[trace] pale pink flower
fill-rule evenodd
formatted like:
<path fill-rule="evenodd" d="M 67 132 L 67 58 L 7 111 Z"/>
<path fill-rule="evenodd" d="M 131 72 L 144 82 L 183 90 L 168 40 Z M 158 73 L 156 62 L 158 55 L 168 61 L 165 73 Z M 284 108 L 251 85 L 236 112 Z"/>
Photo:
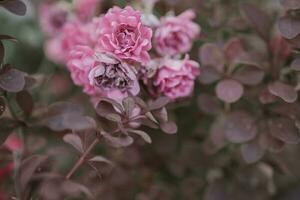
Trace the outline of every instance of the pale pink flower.
<path fill-rule="evenodd" d="M 166 56 L 164 55 L 173 56 L 183 53 L 187 53 L 191 49 L 193 42 L 200 33 L 200 27 L 195 23 L 191 21 L 195 17 L 195 13 L 191 10 L 187 10 L 178 16 L 168 16 L 161 19 L 161 24 L 157 29 L 154 35 L 154 39 L 155 47 L 156 51 L 161 55 Z"/>
<path fill-rule="evenodd" d="M 128 93 L 131 93 L 132 95 L 136 95 L 139 93 L 140 89 L 139 85 L 134 69 L 127 64 L 117 59 L 113 54 L 103 53 L 98 53 L 96 56 L 97 63 L 95 67 L 90 71 L 89 76 L 90 85 L 91 85 L 101 90 L 104 95 L 108 97 L 116 100 L 120 100 L 128 96 Z"/>
<path fill-rule="evenodd" d="M 164 60 L 160 63 L 154 78 L 154 86 L 156 86 L 158 93 L 166 96 L 175 101 L 177 98 L 185 97 L 191 94 L 193 90 L 195 78 L 200 74 L 199 68 L 199 64 L 195 61 L 189 60 L 188 55 L 182 60 L 178 60 L 168 59 Z"/>
<path fill-rule="evenodd" d="M 65 60 L 67 55 L 66 56 L 66 51 L 62 48 L 61 41 L 62 43 L 62 38 L 59 36 L 51 38 L 45 41 L 44 46 L 44 51 L 47 58 L 57 64 L 64 64 Z"/>
<path fill-rule="evenodd" d="M 126 8 L 122 9 L 118 7 L 111 8 L 101 19 L 99 27 L 100 31 L 100 36 L 99 40 L 100 46 L 103 51 L 111 52 L 121 60 L 126 60 L 135 61 L 143 63 L 147 63 L 150 59 L 148 52 L 151 48 L 152 30 L 141 23 L 141 16 L 140 12 L 136 11 L 131 7 L 127 6 Z"/>
<path fill-rule="evenodd" d="M 60 32 L 67 21 L 69 17 L 69 12 L 66 6 L 63 4 L 56 2 L 47 1 L 43 1 L 39 6 L 38 10 L 39 16 L 40 25 L 43 31 L 44 32 L 49 36 L 54 36 Z"/>
<path fill-rule="evenodd" d="M 75 3 L 75 9 L 76 15 L 80 20 L 85 22 L 92 18 L 95 14 L 96 10 L 100 8 L 99 6 L 102 0 L 76 0 Z"/>

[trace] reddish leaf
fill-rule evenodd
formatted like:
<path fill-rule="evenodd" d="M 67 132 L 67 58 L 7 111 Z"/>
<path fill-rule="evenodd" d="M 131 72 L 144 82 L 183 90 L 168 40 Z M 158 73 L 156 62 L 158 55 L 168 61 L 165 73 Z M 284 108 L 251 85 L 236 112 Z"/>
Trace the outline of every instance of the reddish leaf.
<path fill-rule="evenodd" d="M 286 143 L 291 144 L 298 144 L 300 141 L 300 134 L 293 121 L 287 118 L 275 118 L 277 119 L 270 120 L 268 121 L 268 125 L 271 135 L 280 140 Z"/>
<path fill-rule="evenodd" d="M 47 161 L 48 157 L 49 156 L 47 156 L 34 155 L 24 160 L 21 165 L 20 176 L 20 178 L 19 176 L 21 190 L 23 191 L 27 188 L 26 187 L 32 178 L 35 172 L 41 165 Z"/>
<path fill-rule="evenodd" d="M 0 63 L 3 63 L 5 54 L 5 51 L 3 43 L 0 41 Z"/>
<path fill-rule="evenodd" d="M 103 134 L 104 138 L 114 147 L 118 148 L 122 147 L 126 147 L 132 144 L 133 142 L 134 141 L 132 137 L 126 135 L 117 137 L 112 136 L 109 134 Z"/>
<path fill-rule="evenodd" d="M 270 34 L 272 27 L 272 22 L 269 16 L 265 13 L 259 8 L 253 4 L 249 3 L 242 3 L 240 7 L 241 12 L 243 13 L 252 26 L 258 33 L 260 36 L 266 40 L 269 40 Z"/>
<path fill-rule="evenodd" d="M 89 159 L 89 161 L 94 162 L 102 162 L 113 165 L 113 162 L 102 156 L 97 155 L 97 156 L 92 157 L 94 158 Z"/>
<path fill-rule="evenodd" d="M 108 114 L 117 114 L 117 110 L 118 108 L 119 112 L 123 112 L 124 111 L 123 106 L 113 100 L 105 98 L 104 98 L 100 100 L 96 108 L 96 111 L 99 116 L 106 118 Z"/>
<path fill-rule="evenodd" d="M 66 114 L 68 115 L 64 115 L 64 117 L 62 118 L 65 129 L 69 129 L 75 131 L 80 131 L 84 130 L 95 129 L 96 127 L 96 123 L 94 119 L 90 117 L 86 116 L 70 114 Z"/>
<path fill-rule="evenodd" d="M 0 116 L 3 114 L 6 108 L 5 101 L 1 96 L 0 98 Z"/>
<path fill-rule="evenodd" d="M 226 137 L 230 142 L 237 143 L 241 143 L 246 142 L 251 140 L 256 136 L 257 132 L 257 128 L 255 120 L 248 114 L 244 112 L 235 112 L 230 114 L 225 117 L 224 126 L 224 132 Z"/>
<path fill-rule="evenodd" d="M 3 4 L 1 4 L 2 6 L 11 12 L 17 15 L 18 15 L 22 16 L 26 14 L 26 6 L 22 1 L 18 0 L 10 0 L 8 1 L 7 1 Z"/>
<path fill-rule="evenodd" d="M 0 136 L 0 144 L 1 144 L 6 140 L 8 135 L 16 128 L 17 124 L 15 121 L 15 120 L 8 118 L 0 118 L 0 131 L 1 129 Z"/>
<path fill-rule="evenodd" d="M 220 79 L 221 78 L 221 74 L 218 72 L 217 72 L 215 68 L 208 66 L 202 66 L 201 71 L 201 73 L 199 77 L 199 81 L 203 84 L 210 84 Z"/>
<path fill-rule="evenodd" d="M 285 143 L 278 139 L 273 137 L 273 136 L 268 133 L 266 134 L 265 134 L 260 138 L 260 142 L 261 146 L 262 146 L 269 151 L 274 153 L 278 153 L 278 152 L 282 151 L 285 144 Z"/>
<path fill-rule="evenodd" d="M 23 111 L 26 115 L 30 115 L 34 107 L 34 103 L 33 99 L 31 95 L 28 91 L 24 90 L 22 91 L 17 93 L 16 98 L 16 100 L 18 104 Z"/>
<path fill-rule="evenodd" d="M 74 134 L 66 134 L 63 138 L 64 141 L 72 146 L 77 150 L 82 153 L 84 152 L 84 150 L 81 138 L 78 135 Z"/>
<path fill-rule="evenodd" d="M 15 42 L 17 42 L 17 39 L 11 36 L 7 35 L 0 35 L 0 40 L 9 40 Z"/>
<path fill-rule="evenodd" d="M 221 100 L 228 103 L 233 103 L 239 100 L 242 96 L 244 92 L 244 89 L 242 85 L 238 82 L 234 80 L 232 80 L 226 79 L 228 80 L 223 80 L 218 83 L 215 90 L 216 90 L 217 97 Z"/>
<path fill-rule="evenodd" d="M 296 37 L 296 36 L 300 34 L 300 21 L 299 19 L 287 16 L 283 16 L 285 17 L 281 17 L 278 22 L 278 27 L 283 36 L 284 37 L 288 39 L 292 39 Z"/>
<path fill-rule="evenodd" d="M 281 82 L 277 81 L 268 86 L 270 93 L 281 98 L 285 101 L 289 103 L 292 103 L 296 101 L 298 96 L 297 91 L 291 86 Z"/>
<path fill-rule="evenodd" d="M 216 114 L 220 112 L 221 111 L 221 107 L 220 102 L 216 97 L 206 94 L 201 94 L 198 98 L 198 105 L 199 107 L 204 113 L 209 114 Z"/>
<path fill-rule="evenodd" d="M 130 117 L 132 113 L 134 108 L 135 108 L 135 102 L 133 98 L 129 97 L 125 98 L 124 98 L 122 102 L 125 112 L 126 113 L 128 117 Z"/>
<path fill-rule="evenodd" d="M 152 143 L 151 137 L 145 132 L 140 130 L 130 130 L 128 131 L 136 134 L 143 138 L 145 142 L 146 141 L 148 143 Z"/>
<path fill-rule="evenodd" d="M 244 144 L 242 144 L 241 149 L 241 153 L 244 160 L 248 163 L 254 163 L 261 159 L 263 156 L 265 152 L 265 150 L 261 147 L 257 141 L 252 141 L 252 142 Z"/>
<path fill-rule="evenodd" d="M 161 129 L 166 133 L 170 134 L 174 134 L 177 133 L 177 125 L 173 122 L 169 121 L 171 122 L 161 123 L 160 125 Z"/>
<path fill-rule="evenodd" d="M 285 9 L 286 10 L 291 10 L 289 9 L 293 10 L 300 9 L 300 1 L 298 0 L 280 0 L 280 2 Z"/>
<path fill-rule="evenodd" d="M 250 85 L 250 86 L 259 84 L 263 79 L 264 77 L 264 73 L 263 71 L 259 69 L 254 66 L 249 66 L 243 66 L 236 71 L 233 77 L 233 78 L 246 85 Z"/>
<path fill-rule="evenodd" d="M 0 75 L 0 87 L 5 90 L 9 92 L 18 92 L 22 90 L 24 88 L 25 84 L 25 80 L 24 73 L 18 70 L 14 69 L 11 69 L 6 72 Z"/>
<path fill-rule="evenodd" d="M 300 71 L 300 58 L 298 58 L 294 60 L 291 65 L 291 69 L 292 69 L 296 71 Z"/>
<path fill-rule="evenodd" d="M 213 44 L 207 43 L 202 46 L 199 53 L 200 54 L 200 58 L 202 65 L 211 67 L 215 68 L 218 72 L 223 72 L 224 68 L 225 61 L 224 54 L 221 48 Z"/>
<path fill-rule="evenodd" d="M 163 96 L 161 97 L 160 97 L 152 101 L 149 101 L 148 105 L 150 110 L 156 110 L 166 106 L 170 101 L 169 98 Z"/>
<path fill-rule="evenodd" d="M 69 196 L 70 197 L 76 197 L 80 196 L 81 193 L 86 194 L 84 195 L 88 198 L 86 199 L 95 199 L 91 192 L 90 191 L 87 187 L 81 184 L 73 182 L 69 180 L 67 180 L 63 182 L 61 188 L 65 195 Z"/>

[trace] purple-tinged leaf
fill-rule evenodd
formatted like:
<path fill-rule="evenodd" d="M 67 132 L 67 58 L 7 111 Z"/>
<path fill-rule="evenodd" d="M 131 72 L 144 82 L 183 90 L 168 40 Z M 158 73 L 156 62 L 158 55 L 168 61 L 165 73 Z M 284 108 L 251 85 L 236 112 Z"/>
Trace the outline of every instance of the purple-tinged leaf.
<path fill-rule="evenodd" d="M 107 119 L 114 122 L 121 123 L 122 121 L 122 119 L 120 115 L 116 113 L 109 113 L 104 117 Z"/>
<path fill-rule="evenodd" d="M 280 140 L 288 144 L 298 144 L 300 141 L 300 135 L 299 131 L 296 127 L 294 123 L 291 119 L 285 118 L 281 117 L 283 118 L 278 118 L 270 120 L 268 122 L 269 132 L 270 130 L 271 135 Z"/>
<path fill-rule="evenodd" d="M 278 27 L 280 31 L 283 36 L 284 37 L 288 39 L 292 39 L 296 37 L 296 36 L 300 34 L 300 21 L 299 19 L 287 16 L 283 16 L 285 17 L 281 17 L 278 21 Z"/>
<path fill-rule="evenodd" d="M 204 84 L 207 85 L 205 84 L 210 84 L 220 79 L 221 78 L 221 74 L 218 72 L 217 72 L 215 68 L 208 66 L 202 66 L 201 71 L 201 75 L 200 73 L 199 79 L 200 83 Z"/>
<path fill-rule="evenodd" d="M 268 88 L 271 94 L 275 95 L 275 96 L 279 97 L 285 101 L 285 102 L 292 103 L 296 101 L 298 97 L 297 91 L 291 86 L 286 84 L 279 81 L 276 81 L 276 82 L 269 84 Z"/>
<path fill-rule="evenodd" d="M 300 71 L 300 58 L 298 58 L 294 60 L 291 65 L 291 69 L 292 69 L 296 71 Z"/>
<path fill-rule="evenodd" d="M 271 92 L 267 89 L 269 88 L 264 88 L 260 91 L 259 95 L 259 99 L 262 104 L 267 104 L 275 102 L 277 99 L 277 97 L 270 93 Z"/>
<path fill-rule="evenodd" d="M 83 144 L 81 139 L 78 135 L 74 134 L 66 134 L 63 138 L 64 142 L 68 143 L 69 144 L 75 148 L 77 150 L 82 153 L 84 152 Z"/>
<path fill-rule="evenodd" d="M 106 158 L 102 156 L 97 155 L 97 156 L 92 157 L 94 158 L 89 159 L 89 161 L 94 162 L 106 163 L 112 165 L 114 165 L 114 163 Z"/>
<path fill-rule="evenodd" d="M 164 123 L 161 123 L 160 126 L 161 128 L 165 133 L 170 134 L 176 134 L 178 129 L 176 123 L 175 123 L 171 121 L 168 122 Z"/>
<path fill-rule="evenodd" d="M 3 43 L 0 41 L 0 64 L 3 63 L 5 54 L 5 51 Z"/>
<path fill-rule="evenodd" d="M 133 121 L 136 122 L 148 127 L 155 129 L 158 129 L 159 128 L 157 123 L 154 122 L 147 117 L 144 117 L 140 118 L 136 120 Z"/>
<path fill-rule="evenodd" d="M 126 115 L 129 117 L 132 115 L 133 110 L 135 107 L 135 102 L 133 98 L 129 97 L 125 98 L 124 98 L 122 102 Z"/>
<path fill-rule="evenodd" d="M 263 39 L 268 40 L 269 40 L 270 35 L 272 27 L 272 21 L 269 16 L 258 7 L 256 5 L 249 3 L 242 3 L 240 7 L 241 12 L 243 13 L 251 25 L 258 33 Z"/>
<path fill-rule="evenodd" d="M 201 94 L 198 98 L 198 105 L 199 107 L 204 113 L 209 114 L 216 114 L 220 112 L 221 111 L 221 107 L 220 102 L 216 97 L 206 94 Z"/>
<path fill-rule="evenodd" d="M 69 196 L 70 197 L 77 197 L 81 195 L 81 193 L 86 194 L 84 195 L 88 198 L 86 199 L 95 199 L 91 192 L 90 191 L 87 187 L 81 184 L 73 182 L 69 180 L 67 180 L 62 183 L 61 188 L 65 195 Z"/>
<path fill-rule="evenodd" d="M 285 10 L 295 10 L 300 9 L 300 1 L 298 0 L 280 0 L 281 5 L 283 6 Z"/>
<path fill-rule="evenodd" d="M 222 73 L 224 69 L 225 61 L 224 53 L 223 52 L 221 48 L 214 44 L 207 43 L 202 46 L 199 53 L 200 60 L 202 64 L 203 65 L 205 66 L 214 68 L 217 72 Z"/>
<path fill-rule="evenodd" d="M 27 116 L 30 115 L 34 107 L 34 103 L 33 99 L 31 95 L 28 91 L 24 90 L 22 91 L 17 93 L 16 98 L 16 100 L 18 104 L 23 111 Z"/>
<path fill-rule="evenodd" d="M 0 4 L 2 6 L 11 12 L 17 15 L 22 16 L 26 14 L 26 5 L 20 0 L 8 0 L 10 1 L 6 1 L 4 4 Z"/>
<path fill-rule="evenodd" d="M 124 110 L 121 104 L 118 103 L 111 99 L 104 98 L 100 100 L 96 108 L 96 111 L 99 116 L 106 118 L 107 115 L 110 114 L 117 114 L 117 109 L 120 112 L 124 112 Z"/>
<path fill-rule="evenodd" d="M 170 99 L 166 97 L 162 96 L 163 97 L 160 97 L 154 100 L 149 101 L 148 105 L 150 110 L 156 110 L 166 106 L 170 101 Z"/>
<path fill-rule="evenodd" d="M 11 36 L 7 35 L 0 35 L 0 40 L 9 40 L 15 42 L 17 42 L 17 39 Z"/>
<path fill-rule="evenodd" d="M 23 191 L 27 188 L 26 187 L 32 178 L 37 169 L 47 161 L 48 157 L 49 156 L 34 155 L 28 158 L 23 161 L 20 168 L 21 168 L 20 172 L 19 182 L 21 190 L 22 191 Z"/>
<path fill-rule="evenodd" d="M 96 123 L 94 119 L 90 117 L 86 116 L 70 114 L 67 114 L 62 117 L 63 122 L 63 126 L 67 129 L 75 131 L 89 130 L 97 128 L 96 127 Z"/>
<path fill-rule="evenodd" d="M 217 97 L 221 100 L 228 103 L 233 103 L 239 100 L 242 96 L 244 92 L 244 89 L 242 85 L 238 82 L 234 80 L 226 79 L 227 80 L 223 80 L 218 83 L 215 90 L 216 90 Z"/>
<path fill-rule="evenodd" d="M 205 192 L 203 200 L 224 200 L 228 199 L 226 197 L 225 185 L 223 181 L 218 181 L 218 180 L 209 184 L 209 185 Z"/>
<path fill-rule="evenodd" d="M 53 104 L 51 104 L 48 108 L 48 115 L 63 114 L 73 114 L 78 115 L 83 113 L 83 108 L 79 105 L 75 103 L 69 102 L 57 102 Z"/>
<path fill-rule="evenodd" d="M 103 134 L 104 138 L 108 141 L 111 146 L 112 144 L 112 146 L 117 148 L 130 146 L 133 142 L 134 141 L 133 138 L 127 135 L 123 135 L 118 137 L 110 136 L 112 135 L 105 133 L 107 134 Z"/>
<path fill-rule="evenodd" d="M 10 70 L 0 75 L 0 87 L 5 90 L 9 92 L 19 92 L 24 89 L 25 84 L 25 80 L 24 73 L 18 70 L 14 69 L 10 69 Z"/>
<path fill-rule="evenodd" d="M 0 131 L 1 129 L 0 136 L 0 144 L 2 144 L 6 139 L 9 134 L 16 128 L 18 124 L 15 121 L 15 120 L 8 118 L 2 117 L 4 118 L 0 118 Z"/>
<path fill-rule="evenodd" d="M 269 151 L 275 153 L 277 153 L 283 150 L 285 143 L 269 134 L 269 133 L 262 135 L 260 139 L 260 143 L 262 147 L 263 147 Z"/>
<path fill-rule="evenodd" d="M 216 148 L 219 149 L 223 148 L 226 144 L 227 143 L 224 130 L 224 121 L 223 117 L 218 117 L 213 123 L 210 129 L 210 136 L 213 146 L 214 144 Z"/>
<path fill-rule="evenodd" d="M 264 71 L 255 67 L 256 66 L 251 66 L 247 65 L 249 66 L 243 66 L 237 70 L 234 74 L 233 78 L 237 80 L 243 84 L 247 85 L 252 86 L 259 84 L 263 80 L 264 76 Z"/>
<path fill-rule="evenodd" d="M 257 132 L 257 128 L 255 120 L 248 114 L 244 112 L 238 111 L 239 112 L 234 112 L 224 117 L 224 132 L 226 137 L 228 141 L 235 143 L 243 143 L 251 140 L 256 136 Z"/>
<path fill-rule="evenodd" d="M 0 96 L 0 116 L 3 114 L 6 108 L 5 101 L 2 96 L 1 98 Z"/>
<path fill-rule="evenodd" d="M 168 120 L 168 116 L 167 109 L 164 107 L 158 110 L 156 110 L 152 112 L 154 117 L 160 122 L 167 122 Z"/>
<path fill-rule="evenodd" d="M 145 112 L 145 116 L 150 120 L 155 123 L 158 123 L 157 120 L 156 120 L 151 112 L 147 112 L 146 114 Z"/>
<path fill-rule="evenodd" d="M 151 137 L 145 132 L 140 130 L 128 130 L 129 132 L 134 133 L 138 135 L 143 138 L 144 141 L 148 143 L 152 143 Z"/>
<path fill-rule="evenodd" d="M 241 149 L 241 153 L 243 158 L 246 162 L 247 163 L 254 163 L 260 160 L 263 156 L 265 152 L 265 150 L 260 146 L 258 142 L 254 140 L 255 141 L 249 142 L 251 143 L 242 144 Z"/>

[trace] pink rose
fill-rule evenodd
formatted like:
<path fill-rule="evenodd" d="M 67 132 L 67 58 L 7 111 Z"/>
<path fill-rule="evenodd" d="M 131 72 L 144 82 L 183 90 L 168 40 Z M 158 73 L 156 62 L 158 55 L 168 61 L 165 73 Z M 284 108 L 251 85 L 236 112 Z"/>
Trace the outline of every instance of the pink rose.
<path fill-rule="evenodd" d="M 144 26 L 141 21 L 141 16 L 140 12 L 134 10 L 128 6 L 126 8 L 122 9 L 118 7 L 111 8 L 101 19 L 99 27 L 100 31 L 100 36 L 99 40 L 100 46 L 103 49 L 101 50 L 113 53 L 118 59 L 122 60 L 126 60 L 135 61 L 143 63 L 147 63 L 150 59 L 148 52 L 151 48 L 152 30 L 148 27 Z"/>
<path fill-rule="evenodd" d="M 43 1 L 39 6 L 38 12 L 39 14 L 40 25 L 42 29 L 46 34 L 50 36 L 54 36 L 59 33 L 63 27 L 65 23 L 66 23 L 69 16 L 69 12 L 67 8 L 67 7 L 62 4 L 55 2 Z"/>
<path fill-rule="evenodd" d="M 117 100 L 120 100 L 127 96 L 129 92 L 133 95 L 137 95 L 139 93 L 140 89 L 139 85 L 134 69 L 125 63 L 117 59 L 113 54 L 103 53 L 98 53 L 96 56 L 97 63 L 95 67 L 90 71 L 89 76 L 90 85 L 94 86 L 102 91 L 102 94 L 106 94 L 107 97 Z"/>
<path fill-rule="evenodd" d="M 193 42 L 200 32 L 200 27 L 195 23 L 191 21 L 195 17 L 195 13 L 191 10 L 187 10 L 177 17 L 173 16 L 169 16 L 162 19 L 160 25 L 157 29 L 154 35 L 154 40 L 156 51 L 161 55 L 166 55 L 173 56 L 182 53 L 186 53 L 191 49 Z"/>
<path fill-rule="evenodd" d="M 195 78 L 200 74 L 199 68 L 199 64 L 195 61 L 189 60 L 187 55 L 184 60 L 175 60 L 171 59 L 163 60 L 159 65 L 158 69 L 154 78 L 154 86 L 156 86 L 158 93 L 166 96 L 173 100 L 190 95 L 193 90 Z"/>
<path fill-rule="evenodd" d="M 74 83 L 79 86 L 84 86 L 88 84 L 89 84 L 88 75 L 91 69 L 94 67 L 95 63 L 94 54 L 95 54 L 94 50 L 87 46 L 83 46 L 77 45 L 79 46 L 75 46 L 73 50 L 71 50 L 69 55 L 68 58 L 67 66 L 70 72 L 71 72 L 71 76 Z"/>
<path fill-rule="evenodd" d="M 75 3 L 75 11 L 77 16 L 80 20 L 85 22 L 87 21 L 93 17 L 97 9 L 99 9 L 99 6 L 101 2 L 101 0 L 76 0 Z"/>

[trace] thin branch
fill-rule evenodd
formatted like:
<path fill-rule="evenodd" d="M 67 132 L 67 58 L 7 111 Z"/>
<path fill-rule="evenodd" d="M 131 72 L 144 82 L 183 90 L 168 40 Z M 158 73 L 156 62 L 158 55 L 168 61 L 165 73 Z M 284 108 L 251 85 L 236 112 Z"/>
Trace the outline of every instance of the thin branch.
<path fill-rule="evenodd" d="M 65 178 L 66 179 L 70 179 L 71 177 L 77 170 L 85 161 L 87 157 L 89 154 L 97 144 L 99 141 L 98 136 L 88 147 L 84 153 L 83 153 L 75 164 L 68 173 Z"/>

